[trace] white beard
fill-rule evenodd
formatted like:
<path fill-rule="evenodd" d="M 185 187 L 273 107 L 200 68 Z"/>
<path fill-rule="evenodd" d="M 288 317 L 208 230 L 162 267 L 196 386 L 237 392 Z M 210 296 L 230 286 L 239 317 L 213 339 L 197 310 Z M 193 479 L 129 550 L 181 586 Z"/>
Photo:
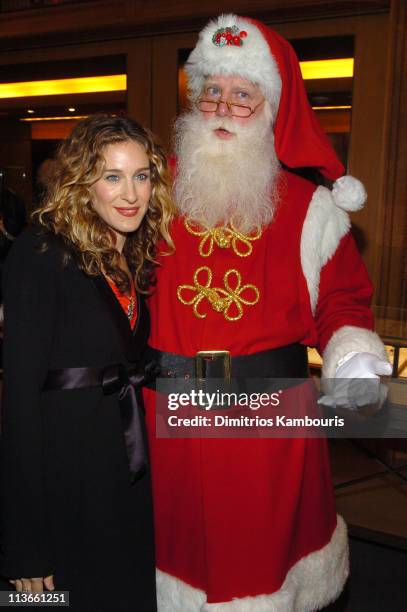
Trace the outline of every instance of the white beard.
<path fill-rule="evenodd" d="M 271 222 L 278 199 L 276 180 L 280 169 L 280 165 L 275 153 L 270 106 L 265 102 L 265 111 L 258 117 L 254 118 L 245 126 L 237 125 L 230 117 L 206 119 L 199 111 L 190 112 L 178 117 L 175 126 L 176 139 L 175 146 L 178 162 L 178 172 L 175 185 L 175 195 L 179 210 L 183 215 L 205 227 L 209 228 L 232 222 L 235 228 L 244 233 L 248 233 L 257 230 Z M 219 139 L 212 131 L 218 128 L 224 128 L 235 133 L 235 137 L 228 140 Z"/>

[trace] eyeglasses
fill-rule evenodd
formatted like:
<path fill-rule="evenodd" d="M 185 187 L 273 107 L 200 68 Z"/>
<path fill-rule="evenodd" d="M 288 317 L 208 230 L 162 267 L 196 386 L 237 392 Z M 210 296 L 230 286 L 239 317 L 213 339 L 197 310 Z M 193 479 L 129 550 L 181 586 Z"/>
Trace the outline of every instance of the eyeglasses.
<path fill-rule="evenodd" d="M 224 103 L 227 107 L 230 115 L 233 116 L 243 118 L 247 118 L 254 114 L 258 107 L 264 102 L 264 97 L 263 100 L 253 108 L 243 105 L 227 102 L 229 101 L 219 100 L 217 101 L 200 99 L 196 103 L 197 108 L 202 112 L 215 112 L 218 110 L 219 104 Z"/>

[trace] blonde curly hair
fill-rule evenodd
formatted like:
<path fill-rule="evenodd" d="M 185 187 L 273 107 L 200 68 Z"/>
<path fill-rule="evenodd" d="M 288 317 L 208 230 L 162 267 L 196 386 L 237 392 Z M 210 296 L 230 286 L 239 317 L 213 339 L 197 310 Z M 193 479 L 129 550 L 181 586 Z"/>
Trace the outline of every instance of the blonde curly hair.
<path fill-rule="evenodd" d="M 104 160 L 103 154 L 106 145 L 133 140 L 143 146 L 149 159 L 151 172 L 152 192 L 148 210 L 138 230 L 128 235 L 123 249 L 123 253 L 138 290 L 143 293 L 148 293 L 155 280 L 154 270 L 156 266 L 157 243 L 163 239 L 171 251 L 174 247 L 169 232 L 169 225 L 176 209 L 171 196 L 171 180 L 164 151 L 151 133 L 129 117 L 106 114 L 96 114 L 78 122 L 68 139 L 60 145 L 56 158 L 56 171 L 44 202 L 33 214 L 33 220 L 43 229 L 62 238 L 69 252 L 73 253 L 80 268 L 92 276 L 104 274 L 113 280 L 122 292 L 130 291 L 130 283 L 127 275 L 120 265 L 121 255 L 115 248 L 114 234 L 93 207 L 91 187 L 102 175 Z"/>

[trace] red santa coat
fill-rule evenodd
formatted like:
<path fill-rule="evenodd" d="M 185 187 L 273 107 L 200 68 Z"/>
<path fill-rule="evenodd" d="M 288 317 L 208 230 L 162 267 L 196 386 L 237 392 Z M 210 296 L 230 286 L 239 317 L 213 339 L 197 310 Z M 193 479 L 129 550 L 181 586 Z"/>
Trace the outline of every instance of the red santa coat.
<path fill-rule="evenodd" d="M 146 400 L 153 482 L 159 597 L 160 611 L 182 612 L 200 610 L 265 610 L 305 612 L 324 605 L 338 595 L 347 576 L 347 551 L 346 532 L 342 519 L 336 517 L 326 444 L 325 440 L 303 439 L 160 439 L 155 437 L 154 392 L 146 391 Z M 358 327 L 366 349 L 377 341 L 369 330 L 373 319 L 368 308 L 372 287 L 349 231 L 347 215 L 334 206 L 329 191 L 284 172 L 281 183 L 281 199 L 272 222 L 257 240 L 235 242 L 235 248 L 221 248 L 208 237 L 196 236 L 187 231 L 182 218 L 175 221 L 171 231 L 176 249 L 176 253 L 161 258 L 156 292 L 150 300 L 152 330 L 150 344 L 160 350 L 191 356 L 202 350 L 228 350 L 233 355 L 245 355 L 297 342 L 323 350 L 334 334 Z M 254 285 L 259 291 L 257 304 L 242 304 L 242 316 L 237 320 L 229 320 L 213 309 L 208 299 L 203 298 L 196 308 L 206 318 L 198 318 L 191 305 L 183 304 L 194 296 L 194 272 L 204 267 L 199 274 L 200 284 L 207 284 L 211 270 L 211 287 L 225 287 L 225 272 L 234 269 L 228 283 L 237 291 L 247 285 L 241 295 L 251 302 L 255 301 Z M 228 312 L 231 318 L 240 315 L 235 304 Z M 343 346 L 343 354 L 355 348 L 351 342 Z M 339 350 L 334 346 L 330 353 L 336 357 Z"/>

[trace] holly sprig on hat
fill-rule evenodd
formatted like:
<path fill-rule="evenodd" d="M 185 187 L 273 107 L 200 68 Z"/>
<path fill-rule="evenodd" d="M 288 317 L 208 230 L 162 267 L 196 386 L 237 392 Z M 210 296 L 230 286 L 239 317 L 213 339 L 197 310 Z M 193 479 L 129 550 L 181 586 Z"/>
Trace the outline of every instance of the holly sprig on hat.
<path fill-rule="evenodd" d="M 224 27 L 220 28 L 216 30 L 212 38 L 213 45 L 221 47 L 226 45 L 233 46 L 243 46 L 243 39 L 247 37 L 247 32 L 243 30 L 242 31 L 236 26 Z"/>

